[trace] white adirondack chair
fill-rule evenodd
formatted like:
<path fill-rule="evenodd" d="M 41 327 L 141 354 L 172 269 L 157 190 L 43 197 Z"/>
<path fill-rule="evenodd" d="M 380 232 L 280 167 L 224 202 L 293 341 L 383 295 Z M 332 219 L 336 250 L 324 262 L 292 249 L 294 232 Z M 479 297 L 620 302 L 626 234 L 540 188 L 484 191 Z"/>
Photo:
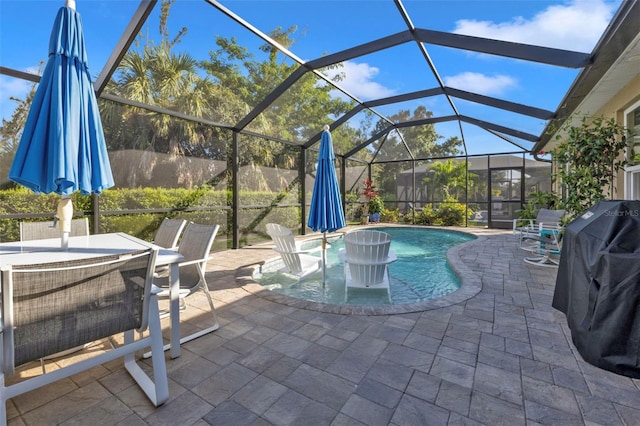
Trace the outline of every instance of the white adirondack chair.
<path fill-rule="evenodd" d="M 384 232 L 372 230 L 358 230 L 349 232 L 344 236 L 345 248 L 340 250 L 339 257 L 344 262 L 345 280 L 345 300 L 347 299 L 349 288 L 369 289 L 374 290 L 379 289 L 386 290 L 390 301 L 391 300 L 389 282 L 388 265 L 397 260 L 395 253 L 390 248 L 391 236 Z"/>
<path fill-rule="evenodd" d="M 308 250 L 302 249 L 300 245 L 295 239 L 290 229 L 278 224 L 272 223 L 266 224 L 267 233 L 272 239 L 275 245 L 274 250 L 279 253 L 283 261 L 287 273 L 296 277 L 300 280 L 322 269 L 322 258 L 309 254 L 319 250 L 319 248 Z"/>

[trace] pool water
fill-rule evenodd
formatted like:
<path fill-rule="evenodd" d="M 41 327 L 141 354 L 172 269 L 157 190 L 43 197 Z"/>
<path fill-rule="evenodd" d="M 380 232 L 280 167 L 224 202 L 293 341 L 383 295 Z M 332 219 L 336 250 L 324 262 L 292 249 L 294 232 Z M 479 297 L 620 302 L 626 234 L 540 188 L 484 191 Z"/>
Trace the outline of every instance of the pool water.
<path fill-rule="evenodd" d="M 408 304 L 441 297 L 460 289 L 460 281 L 446 261 L 446 251 L 453 246 L 475 239 L 474 236 L 460 232 L 426 228 L 402 227 L 378 227 L 374 229 L 389 233 L 392 239 L 391 248 L 396 253 L 398 260 L 389 266 L 391 303 L 385 290 L 350 289 L 345 301 L 344 268 L 342 263 L 338 258 L 338 251 L 345 246 L 341 237 L 329 239 L 331 247 L 327 249 L 327 264 L 324 286 L 321 272 L 316 273 L 298 282 L 296 278 L 279 271 L 283 266 L 280 259 L 267 263 L 254 273 L 254 280 L 272 291 L 296 298 L 323 303 L 361 305 Z M 307 242 L 308 248 L 320 245 L 320 239 Z"/>

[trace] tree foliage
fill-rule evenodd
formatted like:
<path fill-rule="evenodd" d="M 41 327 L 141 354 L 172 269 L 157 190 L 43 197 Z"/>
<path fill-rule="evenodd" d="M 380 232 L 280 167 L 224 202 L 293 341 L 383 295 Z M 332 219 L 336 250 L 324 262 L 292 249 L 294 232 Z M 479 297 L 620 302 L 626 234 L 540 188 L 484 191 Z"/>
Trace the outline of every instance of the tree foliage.
<path fill-rule="evenodd" d="M 11 116 L 10 120 L 2 119 L 2 126 L 0 126 L 0 173 L 5 177 L 8 175 L 11 165 L 19 144 L 28 115 L 31 104 L 36 92 L 37 85 L 33 84 L 27 96 L 23 99 L 12 97 L 9 100 L 16 103 L 16 107 Z M 7 186 L 12 187 L 16 185 L 8 181 Z M 40 63 L 40 71 L 42 72 L 44 63 Z"/>
<path fill-rule="evenodd" d="M 478 177 L 476 174 L 467 172 L 466 163 L 462 161 L 457 161 L 453 159 L 435 162 L 428 168 L 425 176 L 422 181 L 422 184 L 429 188 L 430 194 L 428 195 L 430 201 L 435 201 L 448 199 L 465 200 L 465 192 L 468 186 L 473 186 Z"/>
<path fill-rule="evenodd" d="M 299 71 L 300 65 L 281 54 L 273 45 L 265 44 L 252 53 L 234 37 L 217 36 L 206 58 L 197 60 L 182 45 L 189 33 L 186 27 L 170 31 L 171 8 L 175 0 L 162 0 L 158 30 L 143 29 L 121 61 L 106 89 L 107 93 L 132 101 L 132 106 L 104 99 L 99 101 L 108 149 L 117 163 L 113 168 L 117 187 L 167 186 L 188 188 L 227 179 L 230 168 L 226 165 L 230 158 L 233 132 L 247 115 L 290 76 Z M 307 70 L 273 102 L 242 129 L 250 132 L 238 134 L 238 160 L 255 182 L 263 182 L 262 168 L 293 170 L 299 166 L 301 148 L 294 145 L 305 143 L 318 134 L 324 126 L 352 109 L 356 103 L 335 95 L 333 86 Z M 361 159 L 420 159 L 457 153 L 460 142 L 456 137 L 444 140 L 431 124 L 391 131 L 358 154 Z M 335 152 L 339 155 L 347 152 L 370 138 L 372 134 L 388 127 L 389 122 L 365 111 L 359 123 L 344 123 L 332 131 Z M 12 158 L 31 100 L 20 100 L 11 120 L 2 122 L 0 161 L 7 162 Z M 395 176 L 402 168 L 402 163 L 385 163 L 374 177 L 383 194 L 395 194 Z M 405 109 L 390 117 L 392 122 L 399 123 L 429 118 L 433 114 L 422 105 L 411 111 Z M 277 27 L 268 34 L 281 45 L 290 48 L 294 43 L 298 28 L 293 26 L 288 28 Z M 336 82 L 346 77 L 339 63 L 318 71 Z M 155 110 L 170 110 L 186 116 L 180 119 Z M 288 145 L 269 138 L 292 142 Z M 134 106 L 147 104 L 150 108 Z"/>
<path fill-rule="evenodd" d="M 606 119 L 602 117 L 591 118 L 583 117 L 578 127 L 568 124 L 563 128 L 556 138 L 561 143 L 551 152 L 552 156 L 557 163 L 557 172 L 554 177 L 559 180 L 563 188 L 563 204 L 569 215 L 574 217 L 586 210 L 607 196 L 613 197 L 614 179 L 617 172 L 624 166 L 626 162 L 622 153 L 626 145 L 626 132 L 624 128 L 616 123 L 614 118 Z"/>
<path fill-rule="evenodd" d="M 434 124 L 426 124 L 422 125 L 405 127 L 398 131 L 392 131 L 372 144 L 368 150 L 377 153 L 376 160 L 423 159 L 455 155 L 460 152 L 459 148 L 462 143 L 457 137 L 452 137 L 443 141 L 444 137 L 437 133 Z M 374 176 L 382 193 L 395 197 L 396 185 L 396 175 L 406 167 L 403 162 L 385 163 Z M 432 117 L 432 112 L 427 110 L 424 106 L 418 106 L 414 111 L 402 110 L 389 118 L 395 123 L 402 123 L 427 119 Z M 390 124 L 384 120 L 379 120 L 376 124 L 374 130 L 376 134 L 388 128 Z"/>

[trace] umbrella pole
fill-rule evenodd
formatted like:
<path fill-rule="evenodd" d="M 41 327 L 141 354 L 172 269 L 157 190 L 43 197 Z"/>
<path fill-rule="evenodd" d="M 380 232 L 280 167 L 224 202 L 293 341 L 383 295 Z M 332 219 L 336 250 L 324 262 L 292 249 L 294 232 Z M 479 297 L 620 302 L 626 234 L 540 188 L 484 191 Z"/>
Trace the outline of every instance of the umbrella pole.
<path fill-rule="evenodd" d="M 71 225 L 71 220 L 73 216 L 73 207 L 72 200 L 67 196 L 63 196 L 60 200 L 57 207 L 58 225 L 61 232 L 61 248 L 66 250 L 68 247 L 68 243 Z"/>
<path fill-rule="evenodd" d="M 325 287 L 326 265 L 326 247 L 327 243 L 326 236 L 326 232 L 323 232 L 322 249 L 322 278 L 323 290 Z"/>

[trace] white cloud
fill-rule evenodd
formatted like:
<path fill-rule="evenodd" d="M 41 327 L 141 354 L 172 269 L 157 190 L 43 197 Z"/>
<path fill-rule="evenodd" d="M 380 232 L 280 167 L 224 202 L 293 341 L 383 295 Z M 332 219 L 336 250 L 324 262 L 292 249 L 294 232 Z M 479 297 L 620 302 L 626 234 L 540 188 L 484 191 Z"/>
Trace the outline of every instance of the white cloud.
<path fill-rule="evenodd" d="M 378 99 L 394 95 L 396 92 L 392 89 L 386 87 L 379 83 L 373 81 L 379 73 L 379 69 L 366 63 L 358 63 L 351 61 L 344 61 L 342 67 L 324 71 L 325 75 L 332 77 L 339 73 L 343 74 L 343 79 L 337 84 L 359 99 L 364 100 Z"/>
<path fill-rule="evenodd" d="M 32 82 L 16 78 L 8 77 L 0 74 L 0 114 L 2 118 L 9 120 L 17 104 L 17 103 L 9 99 L 12 97 L 22 99 L 23 99 L 27 96 L 33 84 Z"/>
<path fill-rule="evenodd" d="M 517 87 L 518 83 L 515 78 L 505 75 L 500 75 L 488 76 L 480 73 L 470 72 L 464 72 L 456 75 L 444 77 L 444 81 L 446 86 L 458 89 L 486 95 L 498 96 L 502 94 L 511 88 Z"/>
<path fill-rule="evenodd" d="M 497 23 L 489 21 L 462 20 L 456 21 L 455 33 L 537 45 L 590 53 L 613 16 L 615 5 L 601 0 L 572 0 L 566 4 L 550 6 L 530 19 L 518 16 L 509 22 Z"/>
<path fill-rule="evenodd" d="M 33 84 L 32 82 L 16 78 L 12 78 L 2 75 L 0 78 L 0 92 L 2 95 L 3 101 L 6 100 L 10 97 L 19 97 L 21 98 L 27 95 Z"/>

